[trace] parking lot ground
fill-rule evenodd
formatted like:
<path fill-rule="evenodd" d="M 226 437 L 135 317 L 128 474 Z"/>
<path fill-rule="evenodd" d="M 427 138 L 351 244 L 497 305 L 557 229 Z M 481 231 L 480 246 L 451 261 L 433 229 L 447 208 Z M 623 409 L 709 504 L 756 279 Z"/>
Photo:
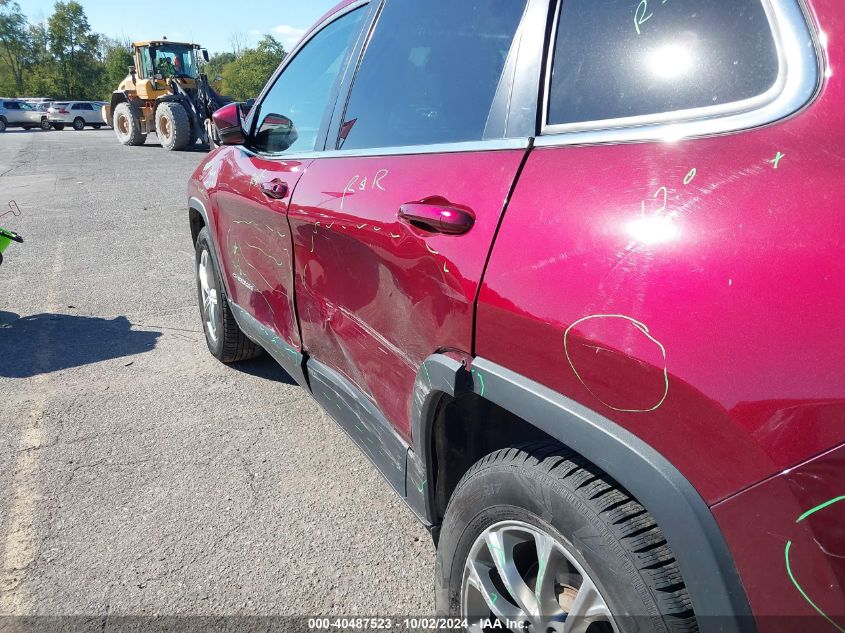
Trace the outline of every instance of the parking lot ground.
<path fill-rule="evenodd" d="M 243 615 L 432 614 L 434 549 L 430 537 L 349 439 L 269 357 L 234 366 L 221 365 L 206 351 L 196 306 L 192 249 L 186 211 L 186 181 L 205 153 L 164 151 L 152 135 L 144 147 L 121 147 L 111 130 L 10 132 L 0 135 L 0 210 L 13 198 L 22 210 L 22 217 L 0 219 L 0 224 L 21 233 L 27 242 L 9 246 L 0 279 L 0 614 L 84 615 L 92 630 L 106 630 L 106 620 L 124 615 L 217 616 Z"/>

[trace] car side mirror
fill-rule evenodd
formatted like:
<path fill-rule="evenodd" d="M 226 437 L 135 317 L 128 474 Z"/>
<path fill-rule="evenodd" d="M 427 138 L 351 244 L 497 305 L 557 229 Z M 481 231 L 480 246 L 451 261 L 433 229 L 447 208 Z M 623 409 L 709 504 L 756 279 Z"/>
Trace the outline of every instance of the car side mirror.
<path fill-rule="evenodd" d="M 205 62 L 209 62 L 210 59 L 209 54 L 207 49 L 202 49 L 202 55 Z"/>
<path fill-rule="evenodd" d="M 212 114 L 212 119 L 217 129 L 221 145 L 239 145 L 245 142 L 245 135 L 241 113 L 241 103 L 230 103 L 220 108 Z"/>

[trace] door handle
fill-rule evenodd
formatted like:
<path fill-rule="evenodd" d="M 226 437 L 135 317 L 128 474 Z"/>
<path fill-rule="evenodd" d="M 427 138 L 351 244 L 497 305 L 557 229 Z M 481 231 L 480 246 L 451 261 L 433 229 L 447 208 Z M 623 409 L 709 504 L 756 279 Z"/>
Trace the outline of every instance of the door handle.
<path fill-rule="evenodd" d="M 278 178 L 275 178 L 271 180 L 260 184 L 260 189 L 263 194 L 269 198 L 274 199 L 280 199 L 284 198 L 288 195 L 289 189 L 287 183 Z"/>
<path fill-rule="evenodd" d="M 468 232 L 474 224 L 475 218 L 474 214 L 469 208 L 457 208 L 441 198 L 411 203 L 400 205 L 399 220 L 426 231 L 456 235 Z"/>

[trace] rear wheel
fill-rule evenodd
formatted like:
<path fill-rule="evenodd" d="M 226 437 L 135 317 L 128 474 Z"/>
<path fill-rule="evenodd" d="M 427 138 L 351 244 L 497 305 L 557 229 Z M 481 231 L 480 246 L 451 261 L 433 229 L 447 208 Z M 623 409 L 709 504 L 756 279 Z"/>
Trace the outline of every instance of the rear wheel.
<path fill-rule="evenodd" d="M 64 123 L 53 123 L 51 124 L 53 128 L 54 129 L 60 131 L 64 129 L 65 125 Z"/>
<path fill-rule="evenodd" d="M 142 133 L 140 108 L 136 105 L 130 102 L 122 102 L 115 107 L 113 118 L 114 129 L 118 139 L 122 144 L 132 146 L 143 145 L 148 135 Z"/>
<path fill-rule="evenodd" d="M 92 127 L 96 130 L 97 130 L 101 129 L 102 125 L 100 124 L 93 124 Z"/>
<path fill-rule="evenodd" d="M 436 575 L 436 603 L 439 616 L 469 618 L 470 630 L 480 631 L 479 620 L 517 623 L 517 629 L 535 633 L 696 633 L 698 629 L 691 602 L 673 554 L 662 533 L 647 511 L 609 476 L 579 456 L 552 442 L 500 450 L 478 461 L 462 479 L 449 502 L 438 545 Z"/>
<path fill-rule="evenodd" d="M 158 106 L 155 117 L 156 121 L 156 131 L 162 146 L 168 150 L 180 150 L 192 143 L 192 126 L 187 111 L 180 103 L 172 102 L 164 102 Z"/>
<path fill-rule="evenodd" d="M 7 122 L 5 118 L 1 116 L 0 117 L 0 133 L 5 132 L 7 128 Z"/>
<path fill-rule="evenodd" d="M 82 131 L 83 130 L 85 126 L 85 122 L 83 118 L 81 117 L 76 117 L 73 122 L 73 126 L 74 130 L 78 131 Z"/>
<path fill-rule="evenodd" d="M 262 348 L 245 336 L 237 324 L 228 302 L 228 298 L 214 259 L 208 229 L 204 227 L 199 233 L 196 244 L 197 289 L 201 317 L 208 349 L 220 362 L 229 363 L 256 357 L 262 353 Z"/>
<path fill-rule="evenodd" d="M 45 131 L 49 131 L 51 129 L 51 125 L 46 117 L 43 117 L 40 122 L 40 126 L 41 130 Z"/>

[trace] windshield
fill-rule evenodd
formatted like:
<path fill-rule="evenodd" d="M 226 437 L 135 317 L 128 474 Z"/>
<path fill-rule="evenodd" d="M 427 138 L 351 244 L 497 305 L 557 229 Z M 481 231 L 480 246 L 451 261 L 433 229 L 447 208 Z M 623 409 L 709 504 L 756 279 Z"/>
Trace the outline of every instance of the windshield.
<path fill-rule="evenodd" d="M 153 57 L 155 73 L 167 77 L 178 77 L 182 76 L 196 78 L 197 74 L 195 63 L 194 48 L 188 45 L 161 45 L 156 47 L 150 47 L 150 51 Z"/>

